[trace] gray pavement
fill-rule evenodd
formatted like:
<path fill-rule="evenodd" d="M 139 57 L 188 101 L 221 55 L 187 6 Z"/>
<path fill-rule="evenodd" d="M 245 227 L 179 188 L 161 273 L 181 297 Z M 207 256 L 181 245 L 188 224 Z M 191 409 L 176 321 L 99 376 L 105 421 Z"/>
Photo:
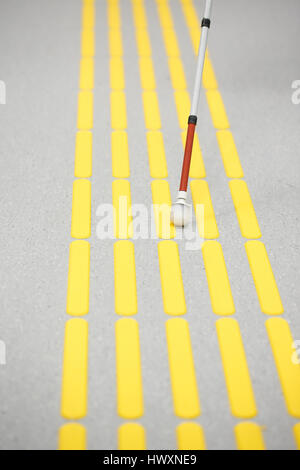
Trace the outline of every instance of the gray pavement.
<path fill-rule="evenodd" d="M 60 416 L 61 381 L 66 295 L 70 230 L 80 51 L 81 1 L 0 0 L 0 79 L 7 84 L 7 103 L 0 106 L 0 179 L 1 274 L 0 339 L 6 343 L 7 363 L 0 366 L 0 448 L 5 449 L 56 449 L 57 431 L 63 420 Z M 215 1 L 209 44 L 210 53 L 255 209 L 285 309 L 284 317 L 289 322 L 294 339 L 300 339 L 299 292 L 299 242 L 300 168 L 299 151 L 300 105 L 291 104 L 292 82 L 300 77 L 299 39 L 300 3 L 296 0 L 238 0 Z M 108 36 L 105 1 L 96 1 L 96 23 L 95 95 L 92 197 L 91 273 L 89 327 L 89 389 L 88 416 L 83 420 L 88 432 L 88 448 L 93 449 L 115 449 L 117 445 L 117 426 L 123 422 L 116 411 L 114 324 L 113 240 L 100 241 L 96 236 L 96 208 L 101 203 L 111 201 L 110 108 L 109 101 Z M 236 308 L 259 412 L 255 422 L 265 426 L 264 436 L 268 449 L 295 449 L 292 427 L 297 421 L 287 414 L 264 324 L 267 317 L 261 313 L 248 264 L 206 101 L 202 95 L 198 131 L 212 198 Z M 180 421 L 173 413 L 164 324 L 167 318 L 162 305 L 156 240 L 136 240 L 135 245 L 139 312 L 136 317 L 140 327 L 145 407 L 145 415 L 140 421 L 145 427 L 149 449 L 176 449 L 175 427 Z M 230 412 L 215 329 L 216 316 L 212 312 L 201 252 L 186 251 L 179 242 L 189 324 L 203 415 L 197 420 L 204 427 L 208 449 L 231 449 L 236 447 L 232 428 L 238 421 Z M 131 176 L 132 203 L 152 203 L 138 65 L 130 0 L 121 0 Z M 145 0 L 154 61 L 171 190 L 176 195 L 182 150 L 175 106 L 155 3 Z M 190 92 L 192 88 L 195 58 L 179 1 L 171 0 L 171 5 Z M 201 18 L 203 1 L 195 1 Z"/>

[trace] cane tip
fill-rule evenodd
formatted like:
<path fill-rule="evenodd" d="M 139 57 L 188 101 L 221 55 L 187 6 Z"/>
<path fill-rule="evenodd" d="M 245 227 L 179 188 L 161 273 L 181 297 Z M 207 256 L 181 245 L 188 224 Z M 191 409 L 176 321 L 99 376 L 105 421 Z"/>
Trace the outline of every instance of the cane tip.
<path fill-rule="evenodd" d="M 190 212 L 191 212 L 190 208 L 188 205 L 181 202 L 177 202 L 171 206 L 171 220 L 174 225 L 178 227 L 183 227 L 189 224 L 190 222 L 191 216 Z"/>

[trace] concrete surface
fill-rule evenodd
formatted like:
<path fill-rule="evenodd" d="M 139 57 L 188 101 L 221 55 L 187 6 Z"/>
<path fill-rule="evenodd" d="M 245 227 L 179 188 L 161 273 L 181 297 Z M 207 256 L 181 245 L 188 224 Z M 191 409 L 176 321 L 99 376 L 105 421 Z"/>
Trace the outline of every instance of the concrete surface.
<path fill-rule="evenodd" d="M 0 174 L 1 280 L 0 339 L 6 343 L 7 363 L 0 366 L 0 448 L 5 449 L 56 449 L 57 431 L 63 421 L 60 414 L 61 375 L 69 247 L 80 50 L 81 4 L 79 0 L 26 1 L 2 0 L 0 20 L 0 79 L 6 82 L 8 103 L 0 106 Z M 291 103 L 291 83 L 299 78 L 299 0 L 258 0 L 215 1 L 209 49 L 258 219 L 274 272 L 294 339 L 300 339 L 299 292 L 299 242 L 300 106 Z M 100 203 L 111 202 L 111 180 L 108 43 L 105 1 L 98 1 L 96 13 L 96 47 L 94 135 L 92 191 L 91 276 L 89 326 L 89 410 L 84 422 L 88 431 L 88 446 L 92 449 L 116 449 L 117 427 L 122 421 L 116 414 L 114 330 L 113 240 L 101 241 L 96 238 L 96 208 Z M 256 422 L 267 427 L 264 434 L 268 449 L 295 449 L 292 427 L 296 421 L 287 414 L 264 324 L 266 318 L 260 310 L 206 102 L 202 95 L 198 131 L 223 248 L 259 412 Z M 164 325 L 166 318 L 162 305 L 156 241 L 135 240 L 141 345 L 144 385 L 145 415 L 140 421 L 146 428 L 148 449 L 175 448 L 175 425 L 180 422 L 173 414 Z M 203 425 L 209 449 L 235 449 L 233 429 L 238 420 L 230 414 L 222 367 L 201 253 L 188 251 L 180 244 L 181 262 L 196 370 L 203 413 L 197 421 Z M 132 202 L 152 204 L 138 66 L 130 0 L 123 0 L 122 5 L 123 36 L 131 174 Z M 175 106 L 155 3 L 145 0 L 152 46 L 172 195 L 176 194 L 182 150 Z M 174 0 L 171 4 L 190 91 L 192 87 L 195 58 L 179 2 Z M 195 2 L 201 18 L 203 2 Z"/>

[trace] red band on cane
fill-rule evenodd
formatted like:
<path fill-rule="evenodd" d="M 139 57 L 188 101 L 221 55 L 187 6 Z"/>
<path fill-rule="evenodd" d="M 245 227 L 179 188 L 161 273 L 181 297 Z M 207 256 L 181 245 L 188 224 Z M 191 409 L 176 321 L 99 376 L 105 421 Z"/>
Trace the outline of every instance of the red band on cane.
<path fill-rule="evenodd" d="M 195 128 L 195 124 L 193 123 L 189 123 L 188 126 L 186 141 L 184 155 L 181 177 L 180 186 L 179 190 L 182 191 L 187 191 L 190 167 L 192 151 L 193 143 Z"/>

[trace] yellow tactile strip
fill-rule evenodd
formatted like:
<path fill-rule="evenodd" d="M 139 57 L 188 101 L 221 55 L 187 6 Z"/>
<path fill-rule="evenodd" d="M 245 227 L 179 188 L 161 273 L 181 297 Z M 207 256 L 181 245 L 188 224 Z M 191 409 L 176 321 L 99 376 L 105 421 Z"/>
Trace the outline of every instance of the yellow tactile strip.
<path fill-rule="evenodd" d="M 111 139 L 112 164 L 112 171 L 113 177 L 118 178 L 129 178 L 130 174 L 130 168 L 129 157 L 127 132 L 123 130 L 119 130 L 111 133 Z"/>
<path fill-rule="evenodd" d="M 113 90 L 111 93 L 111 123 L 112 129 L 117 130 L 127 129 L 127 120 L 126 101 L 126 97 L 124 91 L 117 90 Z"/>
<path fill-rule="evenodd" d="M 118 450 L 146 450 L 146 439 L 145 430 L 143 426 L 137 423 L 125 423 L 119 427 L 118 432 Z"/>
<path fill-rule="evenodd" d="M 94 35 L 95 9 L 93 0 L 82 0 L 81 60 L 79 66 L 79 84 L 75 154 L 74 176 L 79 179 L 74 180 L 73 187 L 71 233 L 72 238 L 81 239 L 72 241 L 70 245 L 67 298 L 66 310 L 69 315 L 76 316 L 86 315 L 89 310 L 90 245 L 86 239 L 91 236 L 91 183 L 87 178 L 92 177 L 92 141 L 93 115 L 94 62 L 95 46 Z M 88 324 L 86 320 L 79 318 L 72 318 L 66 322 L 65 330 L 63 368 L 62 379 L 61 414 L 66 419 L 77 420 L 86 416 L 87 410 L 88 364 Z M 85 450 L 87 446 L 86 439 L 86 430 L 84 426 L 74 421 L 63 425 L 59 428 L 58 445 L 59 450 Z"/>
<path fill-rule="evenodd" d="M 132 0 L 133 13 L 138 53 L 146 133 L 150 173 L 152 178 L 156 178 L 151 184 L 152 196 L 157 234 L 158 237 L 169 241 L 158 242 L 158 252 L 164 312 L 170 315 L 181 315 L 186 313 L 186 306 L 179 257 L 178 246 L 176 242 L 167 240 L 176 236 L 175 228 L 170 222 L 170 216 L 171 196 L 168 182 L 161 178 L 167 178 L 168 174 L 163 137 L 161 130 L 162 126 L 156 88 L 155 72 L 151 55 L 151 43 L 147 28 L 147 16 L 143 0 Z M 194 375 L 192 352 L 187 323 L 183 323 L 183 329 L 180 333 L 176 329 L 176 323 L 167 322 L 167 336 L 170 370 L 174 402 L 174 412 L 180 417 L 188 418 L 197 416 L 200 412 L 197 388 Z M 164 36 L 172 76 L 173 86 L 179 90 L 186 87 L 182 64 L 178 57 L 179 51 L 177 41 L 168 12 L 160 2 L 157 7 L 161 10 L 168 31 Z M 191 428 L 187 425 L 177 429 L 178 446 L 184 448 L 203 448 L 204 439 L 199 429 Z M 195 148 L 191 169 L 194 176 L 199 177 L 206 176 L 199 142 L 196 137 Z M 182 118 L 184 111 L 182 104 L 187 105 L 182 99 L 179 103 L 179 111 L 183 132 L 181 138 L 185 139 L 185 134 L 187 114 Z M 187 380 L 187 393 L 181 379 Z"/>
<path fill-rule="evenodd" d="M 88 350 L 88 324 L 86 320 L 77 318 L 68 320 L 65 330 L 64 356 L 63 369 L 62 394 L 61 413 L 64 418 L 73 419 L 79 419 L 85 417 L 87 410 L 87 372 Z"/>
<path fill-rule="evenodd" d="M 70 243 L 69 263 L 68 284 L 67 297 L 67 313 L 71 315 L 79 316 L 87 314 L 89 310 L 89 285 L 90 263 L 90 244 L 85 240 L 77 240 Z"/>
<path fill-rule="evenodd" d="M 156 82 L 153 65 L 151 57 L 140 56 L 139 61 L 140 76 L 142 88 L 144 90 L 155 90 L 156 86 Z"/>
<path fill-rule="evenodd" d="M 219 344 L 224 371 L 228 394 L 231 410 L 234 417 L 241 418 L 253 418 L 257 413 L 256 405 L 246 358 L 239 326 L 237 321 L 233 319 L 224 318 L 216 321 L 216 326 Z"/>
<path fill-rule="evenodd" d="M 151 185 L 152 195 L 153 208 L 154 212 L 157 235 L 160 238 L 167 239 L 174 238 L 176 234 L 175 226 L 170 222 L 171 198 L 169 186 L 168 182 L 165 180 L 159 180 L 157 179 L 152 181 Z"/>
<path fill-rule="evenodd" d="M 237 424 L 234 429 L 236 440 L 238 450 L 254 451 L 257 450 L 265 450 L 265 445 L 262 431 L 260 426 L 253 422 L 242 422 Z"/>
<path fill-rule="evenodd" d="M 243 237 L 250 239 L 257 239 L 261 237 L 261 234 L 255 212 L 248 189 L 246 182 L 242 180 L 229 180 L 229 185 L 236 213 L 240 227 L 241 232 Z"/>
<path fill-rule="evenodd" d="M 271 315 L 278 315 L 283 313 L 284 311 L 280 296 L 269 259 L 267 253 L 266 249 L 263 243 L 259 241 L 246 241 L 245 247 L 256 289 L 262 312 Z"/>
<path fill-rule="evenodd" d="M 229 123 L 221 95 L 219 91 L 215 89 L 215 90 L 206 90 L 206 96 L 212 119 L 214 127 L 217 129 L 229 129 Z"/>
<path fill-rule="evenodd" d="M 147 131 L 147 140 L 148 154 L 149 160 L 150 174 L 152 178 L 168 178 L 168 172 L 165 154 L 163 136 L 162 132 L 158 131 Z"/>
<path fill-rule="evenodd" d="M 219 237 L 219 233 L 214 211 L 209 189 L 208 183 L 204 180 L 200 180 L 192 180 L 190 184 L 194 208 L 196 216 L 197 223 L 199 235 L 206 239 L 215 239 Z M 202 207 L 203 211 L 198 209 Z"/>
<path fill-rule="evenodd" d="M 244 174 L 237 151 L 234 140 L 233 136 L 230 130 L 218 130 L 216 133 L 219 146 L 226 174 L 228 178 L 243 178 Z"/>
<path fill-rule="evenodd" d="M 205 450 L 206 446 L 204 433 L 202 427 L 198 423 L 192 422 L 184 422 L 178 425 L 176 429 L 177 443 L 178 450 Z"/>
<path fill-rule="evenodd" d="M 207 278 L 213 312 L 218 315 L 230 315 L 235 312 L 235 308 L 230 285 L 222 249 L 221 244 L 215 241 L 205 241 L 202 246 L 202 251 Z"/>
<path fill-rule="evenodd" d="M 128 180 L 122 179 L 115 179 L 112 184 L 112 191 L 114 214 L 114 233 L 116 238 L 121 238 L 123 239 L 132 238 L 132 227 L 131 204 L 131 199 L 130 184 Z"/>
<path fill-rule="evenodd" d="M 294 425 L 293 430 L 294 435 L 296 444 L 297 445 L 297 449 L 300 450 L 300 423 L 298 423 Z"/>
<path fill-rule="evenodd" d="M 175 414 L 182 418 L 194 418 L 200 414 L 200 408 L 196 381 L 194 375 L 192 352 L 187 323 L 175 323 L 177 319 L 167 321 L 167 337 L 169 356 L 169 361 Z M 174 97 L 183 148 L 185 144 L 187 121 L 190 110 L 190 98 L 188 93 L 184 70 L 174 26 L 171 12 L 167 1 L 156 0 L 156 4 L 168 62 L 170 78 L 174 92 Z M 162 242 L 158 245 L 162 289 L 165 313 L 176 315 L 186 313 L 186 308 L 178 254 L 175 249 L 176 245 L 171 242 Z M 197 219 L 198 229 L 200 236 L 204 235 L 209 238 L 217 238 L 219 234 L 209 193 L 208 187 L 206 182 L 197 181 L 194 186 L 194 192 L 193 196 Z M 196 423 L 183 423 L 176 428 L 178 449 L 205 449 L 205 444 L 202 428 Z M 197 134 L 195 136 L 190 172 L 190 176 L 196 178 L 202 178 L 206 176 L 202 154 Z M 197 203 L 201 206 L 198 212 Z M 185 387 L 186 380 L 189 386 Z M 188 387 L 189 392 L 185 392 Z"/>
<path fill-rule="evenodd" d="M 71 238 L 84 239 L 89 238 L 91 234 L 91 182 L 86 179 L 78 179 L 73 182 L 72 217 L 71 230 Z"/>
<path fill-rule="evenodd" d="M 59 442 L 58 446 L 59 450 L 86 450 L 86 430 L 84 426 L 78 423 L 68 423 L 60 427 L 59 432 Z"/>
<path fill-rule="evenodd" d="M 93 93 L 88 90 L 79 91 L 78 98 L 78 109 L 77 128 L 80 130 L 87 130 L 92 129 L 93 125 Z"/>
<path fill-rule="evenodd" d="M 119 241 L 114 244 L 114 265 L 115 287 L 115 309 L 117 314 L 122 315 L 133 315 L 137 313 L 137 301 L 136 278 L 134 248 L 134 244 L 130 241 L 124 240 L 123 241 Z"/>
<path fill-rule="evenodd" d="M 80 77 L 79 86 L 81 90 L 92 90 L 94 87 L 94 59 L 91 57 L 83 57 L 80 62 Z"/>
<path fill-rule="evenodd" d="M 272 350 L 286 404 L 287 410 L 289 414 L 296 418 L 300 418 L 300 365 L 298 361 L 293 361 L 293 353 L 296 349 L 293 347 L 294 341 L 287 321 L 282 318 L 271 318 L 266 321 L 266 326 Z"/>
<path fill-rule="evenodd" d="M 82 57 L 93 57 L 95 53 L 94 32 L 92 28 L 86 28 L 84 27 L 82 31 L 81 44 L 81 51 Z"/>
<path fill-rule="evenodd" d="M 183 319 L 175 318 L 177 319 L 171 319 L 166 322 L 166 330 L 170 371 L 174 408 L 174 412 L 178 417 L 188 419 L 194 418 L 200 415 L 200 407 L 197 384 L 195 373 L 192 349 L 189 331 L 188 322 Z"/>
<path fill-rule="evenodd" d="M 144 413 L 143 402 L 142 375 L 141 365 L 138 324 L 136 320 L 123 318 L 116 322 L 116 360 L 117 382 L 117 390 L 118 412 L 121 417 L 127 419 L 133 419 L 140 418 Z"/>
<path fill-rule="evenodd" d="M 224 104 L 220 93 L 218 87 L 211 62 L 209 66 L 205 68 L 211 78 L 203 77 L 203 85 L 207 90 L 206 95 L 213 123 L 216 129 L 217 138 L 226 174 L 228 178 L 242 178 L 244 175 L 232 133 L 229 129 L 229 124 Z M 246 250 L 262 312 L 271 315 L 278 315 L 283 313 L 283 307 L 267 253 L 265 246 L 262 242 L 248 241 L 246 244 Z M 231 192 L 242 234 L 245 238 L 261 238 L 260 230 L 247 186 L 245 181 L 229 181 Z M 195 8 L 193 4 L 193 0 L 180 0 L 182 8 L 189 31 L 195 54 L 197 54 L 197 46 L 200 33 L 200 25 Z"/>
<path fill-rule="evenodd" d="M 143 100 L 144 110 L 145 122 L 145 126 L 147 130 L 157 130 L 161 129 L 161 121 L 159 107 L 158 100 L 156 92 L 151 90 L 143 91 Z"/>
<path fill-rule="evenodd" d="M 92 176 L 92 131 L 78 131 L 76 136 L 75 157 L 75 163 L 74 176 L 78 178 L 88 178 Z"/>
<path fill-rule="evenodd" d="M 110 58 L 110 81 L 111 89 L 114 90 L 124 90 L 125 86 L 124 66 L 122 57 L 116 56 L 115 55 Z"/>
<path fill-rule="evenodd" d="M 134 244 L 129 239 L 133 237 L 131 209 L 131 192 L 130 183 L 126 178 L 130 178 L 130 166 L 127 127 L 126 79 L 124 71 L 120 0 L 107 0 L 108 20 L 109 30 L 111 106 L 111 125 L 112 129 L 111 138 L 112 174 L 115 179 L 112 183 L 112 195 L 114 211 L 114 232 L 115 238 L 126 239 L 115 242 L 114 249 L 115 310 L 118 315 L 130 316 L 136 314 L 138 309 L 137 300 L 136 278 Z M 139 330 L 137 320 L 122 318 L 115 323 L 116 343 L 117 401 L 117 409 L 120 417 L 126 419 L 138 419 L 144 414 L 143 401 L 142 378 L 139 338 Z M 123 423 L 118 430 L 118 450 L 142 450 L 146 448 L 145 430 L 139 423 Z M 140 44 L 143 55 L 148 56 L 150 45 L 146 34 L 143 30 L 140 35 Z M 144 71 L 144 80 L 151 91 L 151 71 L 144 56 L 143 67 Z M 157 103 L 151 103 L 147 100 L 149 125 L 156 127 L 157 123 L 151 114 Z M 138 5 L 135 9 L 135 14 L 140 18 L 140 9 Z M 150 77 L 145 77 L 148 72 Z"/>
<path fill-rule="evenodd" d="M 162 293 L 164 308 L 165 313 L 171 315 L 181 315 L 186 313 L 186 307 L 183 283 L 181 271 L 178 246 L 176 242 L 172 241 L 163 241 L 158 243 L 158 250 L 160 270 Z"/>

